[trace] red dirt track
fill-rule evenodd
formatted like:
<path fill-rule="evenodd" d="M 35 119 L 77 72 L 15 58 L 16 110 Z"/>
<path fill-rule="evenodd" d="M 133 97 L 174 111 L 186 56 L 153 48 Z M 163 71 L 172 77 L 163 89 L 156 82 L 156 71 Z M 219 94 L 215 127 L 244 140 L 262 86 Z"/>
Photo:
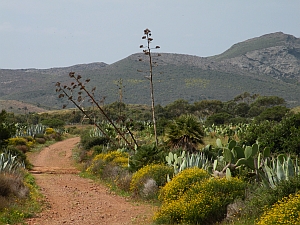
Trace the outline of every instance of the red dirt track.
<path fill-rule="evenodd" d="M 34 218 L 28 219 L 26 223 L 30 225 L 59 225 L 63 224 L 86 225 L 96 225 L 101 224 L 106 225 L 126 225 L 135 224 L 142 225 L 151 224 L 151 219 L 153 215 L 154 207 L 149 205 L 135 203 L 123 197 L 121 197 L 109 192 L 108 188 L 89 179 L 79 177 L 79 172 L 74 165 L 72 158 L 72 149 L 79 143 L 80 139 L 75 137 L 54 144 L 44 148 L 41 152 L 29 154 L 28 157 L 30 161 L 34 166 L 32 172 L 47 202 L 45 209 Z"/>

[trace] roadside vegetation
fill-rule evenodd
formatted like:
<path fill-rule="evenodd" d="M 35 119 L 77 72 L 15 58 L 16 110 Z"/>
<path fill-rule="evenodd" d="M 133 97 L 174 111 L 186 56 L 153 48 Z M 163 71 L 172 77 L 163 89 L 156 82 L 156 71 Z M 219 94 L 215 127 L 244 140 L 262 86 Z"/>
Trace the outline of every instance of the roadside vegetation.
<path fill-rule="evenodd" d="M 225 224 L 263 224 L 270 216 L 269 212 L 284 204 L 296 204 L 300 182 L 298 159 L 300 140 L 298 136 L 300 125 L 300 113 L 291 111 L 286 107 L 284 111 L 276 110 L 277 117 L 271 108 L 284 107 L 284 100 L 276 97 L 257 96 L 247 99 L 238 96 L 234 100 L 227 102 L 205 100 L 191 104 L 181 99 L 164 107 L 156 105 L 158 142 L 156 147 L 152 121 L 151 108 L 114 103 L 103 107 L 134 147 L 133 149 L 123 140 L 109 123 L 91 107 L 86 110 L 93 115 L 92 120 L 82 120 L 83 115 L 78 116 L 78 121 L 68 122 L 65 118 L 71 119 L 68 111 L 35 115 L 14 115 L 5 111 L 1 113 L 2 135 L 6 134 L 1 141 L 1 166 L 6 165 L 9 157 L 15 160 L 11 171 L 1 170 L 1 207 L 0 220 L 3 224 L 19 222 L 23 219 L 34 215 L 42 209 L 42 199 L 32 177 L 27 171 L 31 166 L 26 158 L 26 151 L 36 151 L 39 147 L 61 140 L 69 135 L 79 135 L 82 143 L 76 151 L 76 159 L 82 170 L 82 175 L 99 179 L 117 193 L 130 197 L 134 200 L 150 202 L 160 206 L 153 219 L 155 224 L 197 224 L 213 224 L 217 222 Z M 108 133 L 109 138 L 93 125 L 94 120 Z M 120 114 L 120 107 L 122 107 L 123 122 L 117 122 Z M 135 142 L 131 138 L 128 129 L 132 132 Z M 34 120 L 39 123 L 26 123 Z M 246 92 L 241 96 L 250 96 Z M 221 193 L 232 193 L 227 196 Z M 115 142 L 109 142 L 113 137 Z M 74 115 L 73 109 L 70 114 Z"/>
<path fill-rule="evenodd" d="M 149 107 L 145 106 L 127 105 L 120 101 L 107 105 L 96 98 L 96 88 L 89 90 L 86 85 L 90 80 L 70 71 L 71 84 L 56 83 L 59 98 L 65 98 L 77 108 L 53 113 L 16 115 L 2 111 L 0 116 L 0 222 L 7 224 L 18 223 L 41 210 L 41 198 L 32 176 L 27 172 L 31 166 L 25 157 L 27 152 L 50 141 L 60 141 L 68 135 L 77 135 L 81 137 L 80 145 L 73 153 L 82 171 L 82 176 L 88 176 L 101 181 L 114 191 L 123 195 L 130 196 L 133 200 L 149 202 L 159 206 L 153 217 L 153 224 L 297 224 L 300 218 L 299 210 L 290 211 L 299 208 L 300 170 L 298 159 L 300 144 L 300 114 L 288 108 L 284 99 L 274 96 L 260 96 L 256 94 L 242 93 L 230 101 L 206 100 L 190 103 L 184 99 L 179 99 L 165 106 L 157 105 Z M 90 102 L 92 106 L 83 108 L 83 100 Z"/>
<path fill-rule="evenodd" d="M 34 177 L 28 171 L 32 166 L 27 159 L 26 153 L 30 151 L 37 151 L 46 145 L 47 145 L 63 139 L 62 131 L 63 127 L 59 129 L 55 128 L 47 127 L 41 124 L 28 124 L 20 118 L 20 123 L 16 123 L 14 120 L 15 118 L 13 114 L 9 114 L 4 111 L 0 112 L 0 224 L 18 224 L 24 222 L 25 219 L 32 217 L 42 210 L 43 206 L 43 196 L 40 194 L 38 186 L 36 185 Z"/>

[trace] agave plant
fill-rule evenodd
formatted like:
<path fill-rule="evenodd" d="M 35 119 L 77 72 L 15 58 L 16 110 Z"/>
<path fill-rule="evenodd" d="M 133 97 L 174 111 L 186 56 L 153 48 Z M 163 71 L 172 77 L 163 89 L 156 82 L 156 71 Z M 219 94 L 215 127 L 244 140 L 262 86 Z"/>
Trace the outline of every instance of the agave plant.
<path fill-rule="evenodd" d="M 9 152 L 2 152 L 0 155 L 0 173 L 13 173 L 19 169 L 21 168 L 25 168 L 25 164 L 24 163 L 20 163 L 17 159 L 17 156 L 15 155 L 13 155 Z"/>
<path fill-rule="evenodd" d="M 263 171 L 265 176 L 263 178 L 263 184 L 264 186 L 268 186 L 272 188 L 275 188 L 277 184 L 281 181 L 288 180 L 292 177 L 300 175 L 300 172 L 297 157 L 294 162 L 289 155 L 287 156 L 283 154 L 281 154 L 277 156 L 277 158 L 273 157 L 272 159 L 265 159 L 263 162 Z"/>
<path fill-rule="evenodd" d="M 202 152 L 189 154 L 191 153 L 183 151 L 179 157 L 176 153 L 168 152 L 170 153 L 166 156 L 166 160 L 168 165 L 173 167 L 174 169 L 174 173 L 175 175 L 182 171 L 183 170 L 189 168 L 196 167 L 207 170 L 209 171 L 212 166 L 212 160 L 211 160 Z"/>
<path fill-rule="evenodd" d="M 15 137 L 16 136 L 19 137 L 29 136 L 33 136 L 32 137 L 37 134 L 44 134 L 47 127 L 41 124 L 32 125 L 16 124 L 16 128 L 17 128 Z"/>

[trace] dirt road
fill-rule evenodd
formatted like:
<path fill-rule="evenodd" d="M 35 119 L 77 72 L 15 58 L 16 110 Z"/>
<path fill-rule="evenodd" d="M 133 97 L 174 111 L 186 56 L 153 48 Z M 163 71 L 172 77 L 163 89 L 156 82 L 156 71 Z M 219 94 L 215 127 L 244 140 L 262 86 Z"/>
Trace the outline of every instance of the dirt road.
<path fill-rule="evenodd" d="M 139 204 L 131 202 L 122 197 L 111 194 L 107 188 L 101 185 L 95 183 L 89 179 L 79 177 L 76 169 L 72 160 L 72 150 L 80 140 L 76 137 L 59 142 L 45 148 L 39 153 L 29 154 L 29 159 L 34 166 L 33 171 L 37 183 L 40 187 L 46 199 L 48 207 L 40 214 L 35 218 L 31 218 L 26 223 L 30 225 L 58 225 L 65 224 L 96 225 L 100 224 L 107 225 L 151 224 L 151 220 L 154 208 L 149 205 Z"/>

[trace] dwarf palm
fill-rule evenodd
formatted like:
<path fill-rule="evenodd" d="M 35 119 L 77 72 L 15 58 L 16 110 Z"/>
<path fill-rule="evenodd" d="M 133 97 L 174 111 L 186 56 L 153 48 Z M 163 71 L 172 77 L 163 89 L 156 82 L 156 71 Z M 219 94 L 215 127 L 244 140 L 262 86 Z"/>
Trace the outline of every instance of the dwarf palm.
<path fill-rule="evenodd" d="M 202 139 L 204 135 L 201 124 L 197 118 L 195 116 L 191 115 L 183 115 L 173 121 L 166 129 L 166 134 L 167 142 L 174 148 L 182 148 L 188 151 L 193 152 L 197 149 L 197 144 L 202 143 L 204 143 Z"/>

